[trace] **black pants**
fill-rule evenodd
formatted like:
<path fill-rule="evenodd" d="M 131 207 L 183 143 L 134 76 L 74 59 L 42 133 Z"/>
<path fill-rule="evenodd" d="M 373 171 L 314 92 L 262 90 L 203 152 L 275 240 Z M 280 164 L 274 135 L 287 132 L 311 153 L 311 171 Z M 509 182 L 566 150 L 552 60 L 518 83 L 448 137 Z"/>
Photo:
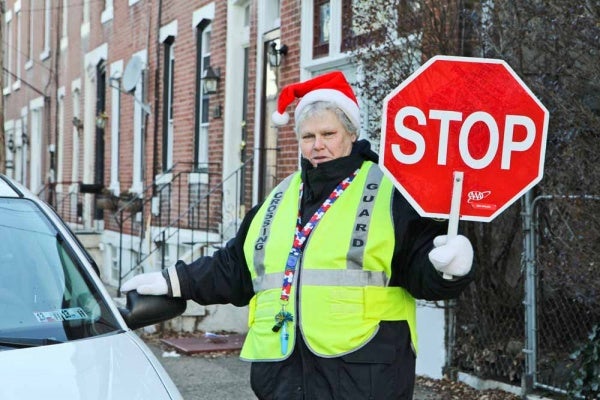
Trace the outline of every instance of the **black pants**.
<path fill-rule="evenodd" d="M 314 355 L 308 348 L 297 331 L 295 350 L 288 359 L 280 362 L 253 362 L 251 369 L 251 382 L 252 388 L 259 399 L 270 400 L 288 399 L 307 400 L 360 400 L 364 399 L 383 400 L 411 400 L 413 396 L 416 358 L 410 343 L 410 334 L 408 325 L 404 320 L 395 322 L 382 322 L 376 336 L 366 345 L 353 353 L 335 358 L 324 358 Z"/>

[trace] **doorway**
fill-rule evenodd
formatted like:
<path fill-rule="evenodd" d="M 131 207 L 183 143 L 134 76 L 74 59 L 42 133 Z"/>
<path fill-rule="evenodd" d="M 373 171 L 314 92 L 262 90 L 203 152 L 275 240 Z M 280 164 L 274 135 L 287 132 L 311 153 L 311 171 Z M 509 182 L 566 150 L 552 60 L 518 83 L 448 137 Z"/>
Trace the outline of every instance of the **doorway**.
<path fill-rule="evenodd" d="M 276 29 L 264 35 L 263 46 L 263 67 L 262 102 L 262 118 L 261 116 L 262 126 L 260 132 L 258 158 L 259 175 L 258 178 L 258 194 L 260 200 L 264 199 L 276 185 L 278 181 L 277 170 L 277 162 L 279 149 L 278 144 L 278 130 L 271 121 L 271 116 L 277 107 L 277 100 L 280 89 L 279 84 L 279 68 L 271 66 L 268 61 L 268 54 L 272 43 L 275 43 L 278 48 L 280 45 L 280 30 Z"/>

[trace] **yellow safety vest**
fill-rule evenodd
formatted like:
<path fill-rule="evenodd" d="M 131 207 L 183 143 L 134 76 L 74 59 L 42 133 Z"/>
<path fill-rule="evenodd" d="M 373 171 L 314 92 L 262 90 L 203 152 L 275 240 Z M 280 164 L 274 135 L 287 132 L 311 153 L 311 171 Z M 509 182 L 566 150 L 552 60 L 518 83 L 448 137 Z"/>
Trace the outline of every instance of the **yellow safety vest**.
<path fill-rule="evenodd" d="M 275 361 L 287 358 L 293 350 L 296 332 L 295 324 L 299 323 L 307 345 L 314 354 L 324 357 L 337 357 L 354 351 L 365 345 L 377 333 L 380 321 L 406 320 L 410 328 L 412 342 L 416 352 L 416 308 L 414 299 L 404 288 L 387 286 L 391 275 L 391 263 L 395 242 L 391 206 L 393 185 L 382 173 L 378 166 L 370 162 L 365 162 L 356 177 L 332 207 L 328 210 L 309 236 L 296 271 L 287 308 L 294 316 L 294 322 L 289 327 L 289 346 L 286 354 L 281 353 L 280 334 L 272 331 L 276 315 L 281 309 L 280 297 L 286 260 L 292 245 L 297 220 L 300 173 L 292 174 L 275 188 L 258 211 L 250 226 L 244 246 L 245 257 L 252 277 L 255 294 L 249 305 L 249 330 L 241 354 L 242 359 L 254 361 Z"/>

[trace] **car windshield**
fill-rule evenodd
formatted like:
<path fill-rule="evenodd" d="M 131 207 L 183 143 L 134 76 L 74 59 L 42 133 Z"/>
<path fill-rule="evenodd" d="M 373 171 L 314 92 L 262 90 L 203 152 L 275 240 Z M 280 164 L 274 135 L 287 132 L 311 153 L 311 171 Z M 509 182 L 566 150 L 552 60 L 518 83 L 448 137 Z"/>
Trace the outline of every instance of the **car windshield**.
<path fill-rule="evenodd" d="M 71 247 L 38 206 L 32 201 L 20 198 L 0 198 L 0 350 L 22 347 L 51 344 L 115 332 L 120 329 L 114 316 Z"/>

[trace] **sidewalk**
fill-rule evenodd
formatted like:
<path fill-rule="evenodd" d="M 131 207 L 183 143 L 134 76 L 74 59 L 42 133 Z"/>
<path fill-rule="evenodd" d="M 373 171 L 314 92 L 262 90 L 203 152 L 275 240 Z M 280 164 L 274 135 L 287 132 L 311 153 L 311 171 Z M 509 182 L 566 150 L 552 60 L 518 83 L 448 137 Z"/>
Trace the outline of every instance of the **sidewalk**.
<path fill-rule="evenodd" d="M 250 364 L 242 361 L 237 357 L 245 336 L 237 334 L 219 335 L 210 334 L 207 336 L 167 338 L 160 339 L 151 335 L 143 338 L 155 353 L 179 389 L 186 400 L 238 399 L 243 400 L 256 400 L 250 386 Z M 423 377 L 417 377 L 413 400 L 519 400 L 518 396 L 499 390 L 478 391 L 463 383 L 445 380 L 436 380 Z"/>

